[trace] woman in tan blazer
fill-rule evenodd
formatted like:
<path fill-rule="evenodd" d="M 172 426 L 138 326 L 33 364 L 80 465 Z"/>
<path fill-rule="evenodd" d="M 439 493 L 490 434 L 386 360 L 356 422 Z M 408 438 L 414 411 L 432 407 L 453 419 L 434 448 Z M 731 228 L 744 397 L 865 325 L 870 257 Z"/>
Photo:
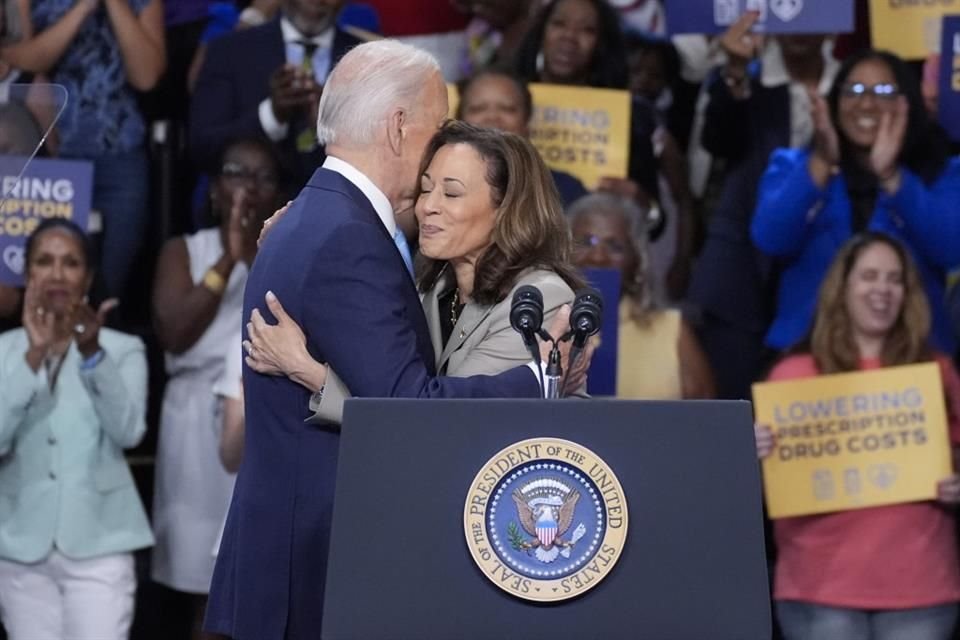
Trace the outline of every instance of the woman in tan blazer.
<path fill-rule="evenodd" d="M 496 374 L 530 361 L 520 336 L 510 325 L 509 314 L 513 292 L 525 283 L 539 288 L 543 295 L 546 327 L 584 284 L 571 262 L 572 248 L 571 237 L 551 175 L 534 147 L 527 140 L 515 135 L 450 121 L 437 133 L 424 152 L 414 210 L 419 229 L 418 285 L 434 349 L 438 374 L 457 376 Z M 350 394 L 334 373 L 308 355 L 302 332 L 283 311 L 280 301 L 272 298 L 266 304 L 279 324 L 269 326 L 255 310 L 248 326 L 247 365 L 262 373 L 286 375 L 305 384 L 315 393 L 309 407 L 314 414 L 310 421 L 340 421 L 343 401 Z M 402 225 L 409 211 L 398 213 L 398 225 Z"/>

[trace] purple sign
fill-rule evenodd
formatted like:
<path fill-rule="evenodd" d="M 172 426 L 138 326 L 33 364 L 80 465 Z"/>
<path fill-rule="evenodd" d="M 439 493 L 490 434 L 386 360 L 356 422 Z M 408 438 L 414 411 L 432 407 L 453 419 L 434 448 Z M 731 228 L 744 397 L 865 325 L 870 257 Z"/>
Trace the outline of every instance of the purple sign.
<path fill-rule="evenodd" d="M 812 33 L 832 34 L 852 32 L 854 28 L 854 11 L 853 0 L 670 0 L 665 2 L 666 22 L 670 34 L 683 34 L 687 33 L 708 34 L 723 32 L 747 11 L 757 11 L 759 16 L 753 31 L 773 34 Z"/>
<path fill-rule="evenodd" d="M 960 16 L 953 15 L 943 17 L 939 81 L 938 109 L 940 122 L 952 140 L 960 142 Z"/>
<path fill-rule="evenodd" d="M 92 163 L 84 161 L 45 159 L 35 159 L 29 162 L 22 176 L 17 179 L 28 158 L 16 156 L 0 156 L 0 247 L 0 282 L 14 286 L 23 286 L 24 248 L 27 238 L 42 220 L 55 217 L 68 218 L 86 230 L 91 207 L 93 168 Z"/>
<path fill-rule="evenodd" d="M 606 269 L 585 269 L 581 271 L 589 284 L 599 290 L 603 297 L 603 315 L 600 336 L 600 345 L 594 354 L 588 374 L 587 390 L 589 394 L 597 396 L 616 396 L 619 317 L 619 302 L 621 290 L 621 275 L 618 270 Z"/>

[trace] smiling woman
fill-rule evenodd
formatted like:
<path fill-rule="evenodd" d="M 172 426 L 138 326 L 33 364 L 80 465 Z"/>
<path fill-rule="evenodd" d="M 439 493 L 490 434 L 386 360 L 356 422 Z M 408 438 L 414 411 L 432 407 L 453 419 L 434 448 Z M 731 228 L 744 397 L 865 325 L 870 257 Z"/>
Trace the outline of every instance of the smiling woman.
<path fill-rule="evenodd" d="M 931 307 L 933 344 L 948 353 L 957 345 L 951 331 L 944 302 L 945 273 L 960 264 L 960 218 L 956 214 L 956 204 L 960 199 L 960 160 L 950 159 L 945 132 L 928 118 L 916 78 L 900 59 L 886 52 L 865 51 L 844 61 L 827 99 L 811 94 L 813 120 L 816 129 L 811 149 L 775 151 L 760 185 L 751 231 L 754 243 L 762 252 L 781 259 L 783 265 L 776 316 L 766 338 L 768 346 L 779 349 L 792 346 L 807 332 L 813 317 L 815 293 L 840 245 L 854 234 L 866 230 L 885 232 L 903 242 L 916 262 Z"/>
<path fill-rule="evenodd" d="M 960 599 L 960 579 L 953 514 L 943 508 L 960 502 L 960 477 L 955 472 L 936 484 L 937 501 L 925 501 L 774 520 L 774 536 L 778 552 L 774 576 L 774 593 L 779 621 L 786 639 L 797 640 L 837 637 L 879 640 L 886 638 L 945 640 L 951 638 Z M 903 245 L 886 235 L 865 232 L 846 243 L 832 263 L 820 289 L 812 332 L 807 343 L 777 363 L 768 379 L 782 381 L 840 372 L 864 371 L 934 360 L 940 365 L 944 399 L 949 409 L 949 439 L 956 459 L 960 435 L 960 380 L 946 355 L 932 353 L 926 344 L 931 320 L 920 278 Z M 924 439 L 906 428 L 914 417 L 909 410 L 920 402 L 914 389 L 896 395 L 879 388 L 867 395 L 837 398 L 836 406 L 802 407 L 794 402 L 787 411 L 810 425 L 810 432 L 826 434 L 855 433 L 847 441 L 851 450 L 923 445 Z M 883 434 L 858 435 L 861 424 L 854 414 L 870 405 L 902 409 L 885 417 Z M 811 448 L 780 446 L 778 456 L 782 459 L 802 453 L 814 457 L 837 454 L 836 440 Z M 773 452 L 771 428 L 757 426 L 758 455 L 764 458 Z M 789 444 L 790 431 L 778 430 L 777 437 Z M 903 464 L 898 472 L 906 477 L 915 470 Z M 828 419 L 830 412 L 850 418 Z"/>
<path fill-rule="evenodd" d="M 419 189 L 415 197 L 415 213 L 420 229 L 417 281 L 436 358 L 437 372 L 452 376 L 493 375 L 529 361 L 528 352 L 519 334 L 509 325 L 510 294 L 522 285 L 535 285 L 544 295 L 544 327 L 549 327 L 583 282 L 571 263 L 572 241 L 551 177 L 536 149 L 525 138 L 450 120 L 431 139 L 421 160 Z M 247 364 L 258 372 L 293 376 L 296 370 L 322 368 L 315 391 L 322 390 L 322 401 L 310 403 L 316 420 L 339 422 L 344 400 L 350 393 L 331 370 L 315 362 L 306 350 L 304 336 L 275 299 L 267 302 L 280 323 L 268 327 L 256 310 L 248 327 Z M 569 373 L 568 391 L 580 387 L 577 373 Z"/>
<path fill-rule="evenodd" d="M 145 433 L 146 361 L 141 340 L 103 327 L 105 317 L 116 301 L 107 301 L 94 311 L 85 297 L 93 279 L 88 242 L 82 230 L 70 221 L 55 218 L 43 221 L 29 239 L 26 250 L 26 287 L 22 327 L 0 335 L 0 478 L 0 620 L 12 640 L 52 637 L 127 638 L 133 613 L 136 578 L 132 551 L 152 545 L 154 539 L 122 450 L 137 445 Z"/>

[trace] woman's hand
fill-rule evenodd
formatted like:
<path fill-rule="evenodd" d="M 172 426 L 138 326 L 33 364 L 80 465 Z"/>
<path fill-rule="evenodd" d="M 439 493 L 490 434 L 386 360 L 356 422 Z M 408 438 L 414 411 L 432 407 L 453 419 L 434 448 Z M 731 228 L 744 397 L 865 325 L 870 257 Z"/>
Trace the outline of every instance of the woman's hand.
<path fill-rule="evenodd" d="M 287 377 L 314 392 L 319 391 L 324 385 L 328 368 L 314 360 L 307 350 L 304 333 L 285 311 L 280 302 L 272 292 L 268 292 L 265 297 L 267 307 L 277 320 L 277 324 L 271 325 L 267 323 L 257 309 L 253 310 L 250 321 L 247 325 L 249 339 L 243 343 L 247 355 L 245 359 L 248 366 L 255 371 L 268 375 Z"/>
<path fill-rule="evenodd" d="M 240 188 L 232 193 L 227 232 L 227 252 L 234 263 L 246 262 L 248 255 L 247 248 L 249 244 L 247 238 L 250 234 L 248 230 L 252 216 L 244 205 L 247 197 L 246 188 Z"/>
<path fill-rule="evenodd" d="M 937 487 L 937 499 L 941 504 L 949 506 L 955 506 L 960 503 L 960 475 L 956 473 L 938 482 Z"/>
<path fill-rule="evenodd" d="M 808 89 L 808 95 L 814 127 L 813 148 L 809 162 L 809 171 L 814 183 L 820 188 L 825 187 L 835 167 L 840 161 L 840 150 L 839 137 L 831 119 L 828 106 L 824 98 L 815 91 Z"/>
<path fill-rule="evenodd" d="M 292 203 L 292 201 L 288 201 L 284 206 L 277 210 L 264 222 L 257 242 L 257 246 L 260 247 L 270 231 L 273 224 L 281 219 L 285 215 Z"/>
<path fill-rule="evenodd" d="M 808 95 L 811 107 L 811 116 L 814 126 L 813 152 L 820 157 L 823 161 L 832 166 L 838 164 L 840 160 L 840 152 L 839 137 L 831 119 L 829 108 L 824 98 L 817 91 L 809 90 Z"/>
<path fill-rule="evenodd" d="M 22 313 L 22 324 L 27 334 L 29 345 L 26 356 L 29 364 L 34 371 L 38 369 L 54 340 L 56 329 L 56 320 L 53 312 L 44 308 L 41 303 L 36 283 L 32 281 L 27 283 Z"/>
<path fill-rule="evenodd" d="M 759 18 L 759 11 L 746 11 L 719 37 L 719 45 L 728 58 L 724 69 L 725 73 L 738 74 L 742 77 L 745 77 L 747 65 L 759 49 L 762 42 L 762 36 L 750 33 L 752 28 Z"/>
<path fill-rule="evenodd" d="M 754 430 L 757 454 L 758 459 L 763 460 L 772 454 L 776 445 L 775 437 L 771 428 L 767 425 L 754 424 Z"/>
<path fill-rule="evenodd" d="M 908 122 L 909 110 L 907 99 L 903 96 L 898 96 L 892 111 L 884 111 L 881 116 L 878 131 L 873 145 L 870 152 L 870 162 L 871 168 L 885 189 L 892 182 L 898 182 L 898 160 L 903 144 Z"/>
<path fill-rule="evenodd" d="M 118 299 L 112 298 L 101 303 L 95 312 L 85 301 L 76 305 L 70 318 L 71 328 L 78 350 L 84 359 L 90 358 L 100 350 L 99 337 L 99 331 L 105 323 L 107 314 L 119 304 Z"/>

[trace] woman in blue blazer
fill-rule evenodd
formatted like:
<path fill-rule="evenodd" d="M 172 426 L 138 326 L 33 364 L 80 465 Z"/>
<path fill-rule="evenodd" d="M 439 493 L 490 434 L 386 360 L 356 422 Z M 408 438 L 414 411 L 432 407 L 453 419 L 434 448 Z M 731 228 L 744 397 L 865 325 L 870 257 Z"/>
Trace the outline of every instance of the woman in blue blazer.
<path fill-rule="evenodd" d="M 137 338 L 102 328 L 104 317 L 116 301 L 104 302 L 96 312 L 85 303 L 92 277 L 87 239 L 76 224 L 57 218 L 42 222 L 28 241 L 26 252 L 27 278 L 22 327 L 0 335 L 0 617 L 11 640 L 45 638 L 126 639 L 133 616 L 136 583 L 132 550 L 153 545 L 153 536 L 122 450 L 137 445 L 145 434 L 146 366 L 143 343 Z"/>
<path fill-rule="evenodd" d="M 752 240 L 761 251 L 779 259 L 782 269 L 775 318 L 765 340 L 769 346 L 780 350 L 793 346 L 808 332 L 816 303 L 816 292 L 837 250 L 855 233 L 866 230 L 885 232 L 902 241 L 910 250 L 921 273 L 932 311 L 932 342 L 939 349 L 952 354 L 957 346 L 949 326 L 944 293 L 946 272 L 960 263 L 960 160 L 950 158 L 944 132 L 927 117 L 917 80 L 901 60 L 890 53 L 867 50 L 849 58 L 840 70 L 827 99 L 811 96 L 816 133 L 810 150 L 775 150 L 759 188 L 758 202 L 752 223 Z"/>

